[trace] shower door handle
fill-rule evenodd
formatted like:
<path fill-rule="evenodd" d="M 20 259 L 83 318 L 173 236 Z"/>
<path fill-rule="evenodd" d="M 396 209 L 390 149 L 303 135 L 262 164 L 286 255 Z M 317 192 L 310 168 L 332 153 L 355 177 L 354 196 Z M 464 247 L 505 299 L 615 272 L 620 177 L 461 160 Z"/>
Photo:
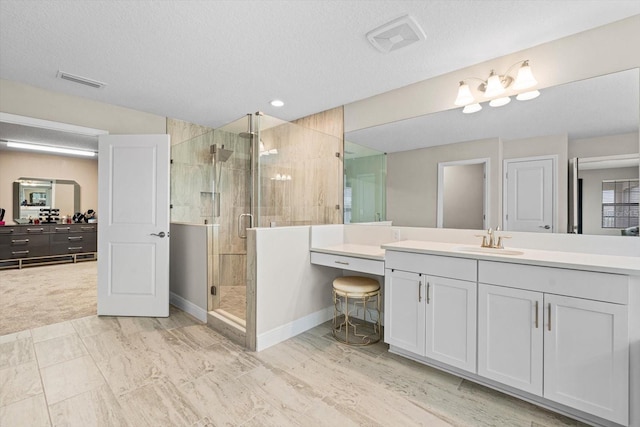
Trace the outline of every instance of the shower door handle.
<path fill-rule="evenodd" d="M 238 237 L 242 239 L 246 239 L 247 238 L 246 229 L 248 227 L 243 227 L 243 218 L 248 216 L 249 220 L 249 225 L 248 229 L 253 227 L 253 216 L 252 214 L 244 213 L 245 214 L 240 214 L 238 218 Z"/>

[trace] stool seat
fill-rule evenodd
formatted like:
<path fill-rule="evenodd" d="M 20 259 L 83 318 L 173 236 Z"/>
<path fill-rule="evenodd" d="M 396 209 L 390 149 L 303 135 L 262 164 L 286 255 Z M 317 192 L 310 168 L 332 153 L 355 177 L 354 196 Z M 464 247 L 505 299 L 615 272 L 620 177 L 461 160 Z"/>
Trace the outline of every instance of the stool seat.
<path fill-rule="evenodd" d="M 356 276 L 344 276 L 334 279 L 333 284 L 334 290 L 352 294 L 374 292 L 380 289 L 379 282 L 371 278 Z"/>

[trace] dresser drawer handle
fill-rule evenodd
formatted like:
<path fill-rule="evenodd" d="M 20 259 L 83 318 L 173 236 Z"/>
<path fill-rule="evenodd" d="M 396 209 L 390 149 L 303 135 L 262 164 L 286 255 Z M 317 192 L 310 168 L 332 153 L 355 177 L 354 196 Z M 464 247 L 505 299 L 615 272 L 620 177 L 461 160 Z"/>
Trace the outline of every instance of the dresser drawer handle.
<path fill-rule="evenodd" d="M 30 239 L 12 239 L 11 242 L 13 244 L 28 244 L 29 240 Z"/>
<path fill-rule="evenodd" d="M 12 251 L 12 255 L 20 255 L 22 254 L 27 255 L 29 252 L 29 250 L 25 250 L 21 251 Z"/>
<path fill-rule="evenodd" d="M 70 227 L 56 227 L 55 230 L 58 231 L 69 231 L 70 229 Z"/>
<path fill-rule="evenodd" d="M 13 231 L 15 230 L 11 228 L 7 230 L 8 231 L 2 230 L 0 232 L 0 234 L 7 234 L 15 232 Z"/>
<path fill-rule="evenodd" d="M 84 248 L 82 247 L 68 247 L 69 252 L 70 251 L 74 251 L 81 250 Z"/>
<path fill-rule="evenodd" d="M 93 230 L 91 231 L 95 230 L 95 226 L 81 226 L 80 228 L 83 230 Z"/>
<path fill-rule="evenodd" d="M 336 260 L 335 263 L 338 264 L 345 265 L 349 265 L 349 262 L 339 261 Z"/>
<path fill-rule="evenodd" d="M 42 228 L 33 229 L 31 228 L 27 228 L 27 232 L 29 233 L 33 232 L 37 232 L 41 233 L 45 230 Z"/>
<path fill-rule="evenodd" d="M 83 236 L 69 236 L 68 239 L 70 241 L 79 241 L 83 239 Z"/>

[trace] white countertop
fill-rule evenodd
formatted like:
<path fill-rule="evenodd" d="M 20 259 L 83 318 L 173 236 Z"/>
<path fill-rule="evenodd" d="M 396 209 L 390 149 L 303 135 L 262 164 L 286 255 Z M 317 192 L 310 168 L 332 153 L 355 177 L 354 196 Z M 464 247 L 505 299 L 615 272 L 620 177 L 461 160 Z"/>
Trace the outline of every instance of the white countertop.
<path fill-rule="evenodd" d="M 325 253 L 337 255 L 350 256 L 360 258 L 384 261 L 386 251 L 379 246 L 372 245 L 352 244 L 339 244 L 339 245 L 318 248 L 314 248 L 309 249 L 313 252 Z"/>
<path fill-rule="evenodd" d="M 489 261 L 493 261 L 542 266 L 583 270 L 630 275 L 640 275 L 640 258 L 636 257 L 590 254 L 570 252 L 550 251 L 516 248 L 505 248 L 523 252 L 523 255 L 510 255 L 494 253 L 469 252 L 460 250 L 461 247 L 472 247 L 468 245 L 425 241 L 408 240 L 384 244 L 380 247 L 384 249 L 397 251 L 451 256 Z"/>

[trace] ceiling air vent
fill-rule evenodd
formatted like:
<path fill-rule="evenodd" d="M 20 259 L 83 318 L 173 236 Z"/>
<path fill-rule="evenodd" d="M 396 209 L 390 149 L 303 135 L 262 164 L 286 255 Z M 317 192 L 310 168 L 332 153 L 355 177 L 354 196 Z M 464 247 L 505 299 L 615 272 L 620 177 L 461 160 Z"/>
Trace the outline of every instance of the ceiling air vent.
<path fill-rule="evenodd" d="M 100 82 L 95 80 L 80 76 L 75 75 L 61 71 L 58 71 L 57 76 L 61 79 L 88 86 L 99 89 L 105 87 L 107 83 Z"/>
<path fill-rule="evenodd" d="M 402 48 L 418 41 L 425 40 L 426 36 L 423 30 L 411 16 L 406 15 L 389 22 L 367 33 L 366 36 L 370 43 L 378 50 L 385 53 Z"/>

